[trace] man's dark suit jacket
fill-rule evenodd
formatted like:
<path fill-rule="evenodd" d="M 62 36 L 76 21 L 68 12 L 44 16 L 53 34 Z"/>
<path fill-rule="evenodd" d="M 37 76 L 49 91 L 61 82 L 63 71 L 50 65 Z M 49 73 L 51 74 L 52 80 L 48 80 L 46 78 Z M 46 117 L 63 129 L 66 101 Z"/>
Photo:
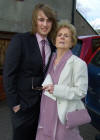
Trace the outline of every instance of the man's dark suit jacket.
<path fill-rule="evenodd" d="M 8 101 L 9 106 L 12 108 L 12 107 L 17 105 L 20 104 L 22 109 L 25 110 L 31 107 L 32 107 L 38 103 L 38 99 L 40 95 L 40 91 L 38 91 L 32 90 L 32 83 L 34 87 L 35 86 L 40 86 L 43 81 L 44 78 L 43 67 L 42 57 L 40 51 L 37 40 L 35 35 L 33 35 L 30 33 L 21 33 L 23 34 L 19 34 L 15 35 L 10 44 L 7 50 L 4 68 L 4 76 L 3 74 L 4 82 L 4 86 L 6 93 Z M 55 49 L 55 47 L 49 42 L 50 43 L 51 51 L 52 53 Z M 50 63 L 50 59 L 49 57 L 49 61 Z"/>

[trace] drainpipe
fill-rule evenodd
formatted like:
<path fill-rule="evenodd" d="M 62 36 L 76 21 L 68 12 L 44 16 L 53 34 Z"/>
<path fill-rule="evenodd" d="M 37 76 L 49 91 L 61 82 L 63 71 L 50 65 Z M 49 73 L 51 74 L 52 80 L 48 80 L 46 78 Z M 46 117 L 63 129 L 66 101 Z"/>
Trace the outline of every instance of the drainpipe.
<path fill-rule="evenodd" d="M 74 17 L 76 6 L 76 0 L 72 0 L 72 11 L 71 18 L 72 16 L 71 22 L 74 26 Z"/>

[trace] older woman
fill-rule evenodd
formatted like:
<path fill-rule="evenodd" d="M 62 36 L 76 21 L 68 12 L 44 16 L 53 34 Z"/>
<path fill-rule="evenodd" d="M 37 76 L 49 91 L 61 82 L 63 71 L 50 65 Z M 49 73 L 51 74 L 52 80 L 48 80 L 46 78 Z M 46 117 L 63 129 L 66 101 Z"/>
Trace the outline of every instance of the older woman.
<path fill-rule="evenodd" d="M 42 96 L 40 112 L 40 118 L 37 133 L 36 140 L 80 140 L 84 139 L 80 136 L 79 132 L 78 127 L 77 127 L 70 129 L 66 127 L 66 115 L 70 112 L 75 110 L 84 108 L 84 106 L 81 100 L 86 94 L 87 93 L 88 83 L 87 67 L 85 62 L 76 56 L 72 54 L 71 50 L 75 45 L 77 41 L 76 36 L 76 32 L 75 27 L 71 24 L 65 21 L 61 21 L 63 22 L 60 22 L 57 30 L 54 42 L 57 49 L 56 53 L 53 55 L 49 68 L 47 76 L 44 82 L 44 88 L 43 86 L 44 91 Z"/>

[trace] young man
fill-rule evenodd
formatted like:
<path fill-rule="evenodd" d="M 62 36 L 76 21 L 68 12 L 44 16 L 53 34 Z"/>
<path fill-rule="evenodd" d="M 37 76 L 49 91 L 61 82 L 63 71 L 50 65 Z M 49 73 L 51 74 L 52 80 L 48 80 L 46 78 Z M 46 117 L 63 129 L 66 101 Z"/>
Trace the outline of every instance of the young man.
<path fill-rule="evenodd" d="M 32 20 L 32 33 L 24 33 L 15 35 L 10 44 L 7 50 L 4 69 L 4 85 L 6 93 L 9 106 L 10 106 L 12 119 L 13 129 L 13 140 L 35 140 L 35 138 L 37 127 L 39 115 L 40 104 L 41 94 L 42 92 L 39 87 L 40 87 L 42 83 L 49 64 L 52 53 L 55 49 L 51 42 L 49 40 L 53 35 L 56 29 L 57 24 L 56 21 L 56 17 L 54 12 L 51 8 L 44 4 L 37 4 L 34 9 L 33 11 Z M 44 49 L 45 56 L 46 57 L 42 58 L 42 52 L 43 51 L 42 47 L 43 47 L 45 47 Z M 46 40 L 43 42 L 45 42 L 44 46 L 43 46 L 42 41 L 42 40 Z M 43 61 L 45 61 L 44 63 L 43 65 Z"/>

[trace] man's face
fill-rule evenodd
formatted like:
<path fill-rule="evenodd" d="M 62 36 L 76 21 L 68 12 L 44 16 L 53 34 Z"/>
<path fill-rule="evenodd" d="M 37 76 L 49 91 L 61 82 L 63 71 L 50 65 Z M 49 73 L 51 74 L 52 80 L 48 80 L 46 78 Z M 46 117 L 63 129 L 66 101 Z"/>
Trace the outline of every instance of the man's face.
<path fill-rule="evenodd" d="M 41 36 L 41 37 L 45 38 L 43 37 L 47 37 L 48 33 L 51 31 L 52 25 L 52 21 L 48 19 L 48 18 L 41 9 L 39 12 L 38 10 L 37 19 L 37 34 L 38 32 Z"/>

